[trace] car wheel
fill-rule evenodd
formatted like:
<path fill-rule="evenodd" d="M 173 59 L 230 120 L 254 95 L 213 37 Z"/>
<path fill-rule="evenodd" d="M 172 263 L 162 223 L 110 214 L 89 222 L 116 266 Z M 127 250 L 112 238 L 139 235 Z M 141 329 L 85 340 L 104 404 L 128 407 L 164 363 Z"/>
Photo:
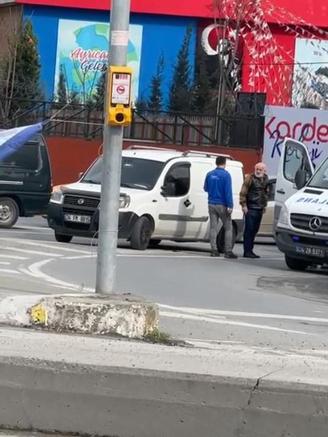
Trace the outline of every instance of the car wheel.
<path fill-rule="evenodd" d="M 16 202 L 16 201 L 11 198 L 3 197 L 4 198 L 0 198 L 0 228 L 9 228 L 13 226 L 17 221 L 19 217 L 19 208 Z"/>
<path fill-rule="evenodd" d="M 224 253 L 225 249 L 225 235 L 224 228 L 222 227 L 217 237 L 217 249 L 219 253 Z M 236 241 L 237 235 L 236 229 L 234 225 L 233 228 L 232 233 L 233 231 L 232 240 L 232 247 L 234 247 Z"/>
<path fill-rule="evenodd" d="M 152 231 L 153 231 L 151 223 L 147 217 L 140 217 L 135 224 L 132 231 L 131 238 L 131 248 L 138 250 L 145 250 L 149 245 L 151 238 Z"/>
<path fill-rule="evenodd" d="M 73 237 L 69 235 L 59 234 L 55 232 L 55 237 L 56 241 L 64 243 L 69 243 L 72 239 Z"/>
<path fill-rule="evenodd" d="M 299 259 L 293 258 L 287 255 L 285 255 L 285 261 L 287 265 L 291 270 L 304 271 L 309 265 L 309 263 Z"/>

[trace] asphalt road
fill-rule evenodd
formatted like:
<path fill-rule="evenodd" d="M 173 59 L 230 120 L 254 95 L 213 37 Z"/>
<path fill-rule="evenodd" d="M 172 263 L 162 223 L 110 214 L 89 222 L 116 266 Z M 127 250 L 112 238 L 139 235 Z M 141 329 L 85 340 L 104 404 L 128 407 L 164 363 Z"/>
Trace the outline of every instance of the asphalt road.
<path fill-rule="evenodd" d="M 141 252 L 131 250 L 125 242 L 119 245 L 118 253 L 117 292 L 129 292 L 143 296 L 160 304 L 161 329 L 171 335 L 211 349 L 222 343 L 248 345 L 255 347 L 315 353 L 327 352 L 328 311 L 328 272 L 320 270 L 301 273 L 287 270 L 282 255 L 270 240 L 258 244 L 255 251 L 262 257 L 258 260 L 210 258 L 207 244 L 183 244 L 163 243 L 157 248 Z M 77 291 L 89 292 L 94 289 L 96 270 L 96 241 L 76 238 L 69 244 L 57 243 L 43 218 L 20 219 L 15 228 L 8 230 L 0 230 L 1 249 L 0 254 L 0 295 L 34 293 L 59 293 Z M 235 253 L 242 255 L 242 245 L 236 244 Z"/>

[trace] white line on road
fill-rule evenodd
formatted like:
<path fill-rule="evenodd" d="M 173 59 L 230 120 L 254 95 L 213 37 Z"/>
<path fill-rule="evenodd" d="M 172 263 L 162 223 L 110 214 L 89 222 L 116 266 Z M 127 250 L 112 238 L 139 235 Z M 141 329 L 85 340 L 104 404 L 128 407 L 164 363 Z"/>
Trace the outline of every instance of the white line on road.
<path fill-rule="evenodd" d="M 310 335 L 309 333 L 302 331 L 279 328 L 265 325 L 253 324 L 244 322 L 240 322 L 229 320 L 224 319 L 224 320 L 212 317 L 208 317 L 204 316 L 180 313 L 160 311 L 160 315 L 163 317 L 191 320 L 201 322 L 207 322 L 217 324 L 228 325 L 239 326 L 247 328 L 253 328 L 263 330 L 282 332 L 305 335 Z"/>
<path fill-rule="evenodd" d="M 56 257 L 61 257 L 64 255 L 56 253 L 44 252 L 32 250 L 25 249 L 13 247 L 11 246 L 5 246 L 1 248 L 6 250 L 20 252 L 33 255 L 38 255 Z"/>
<path fill-rule="evenodd" d="M 27 260 L 30 258 L 26 257 L 25 257 L 7 254 L 0 254 L 0 258 L 3 258 L 17 260 Z"/>
<path fill-rule="evenodd" d="M 0 269 L 0 273 L 4 273 L 15 274 L 20 274 L 22 273 L 16 270 L 10 269 Z"/>
<path fill-rule="evenodd" d="M 30 265 L 27 269 L 25 268 L 21 268 L 20 271 L 24 273 L 34 277 L 45 281 L 60 288 L 68 289 L 76 291 L 83 292 L 93 293 L 94 291 L 93 289 L 82 286 L 84 285 L 79 286 L 79 285 L 60 280 L 48 275 L 41 270 L 43 266 L 44 266 L 54 260 L 52 258 L 40 261 L 39 261 Z"/>
<path fill-rule="evenodd" d="M 67 260 L 76 260 L 80 259 L 95 258 L 97 257 L 97 254 L 90 254 L 88 255 L 75 256 L 69 257 L 65 256 L 64 259 Z"/>
<path fill-rule="evenodd" d="M 6 262 L 0 261 L 0 265 L 10 265 L 10 262 Z"/>
<path fill-rule="evenodd" d="M 42 243 L 29 240 L 24 240 L 18 239 L 14 238 L 16 239 L 10 239 L 11 242 L 16 242 L 24 245 L 41 247 L 53 249 L 62 251 L 67 252 L 72 252 L 84 254 L 90 254 L 90 251 L 83 250 L 79 249 L 71 248 L 60 246 L 60 243 L 58 244 L 55 243 L 51 244 Z M 0 240 L 9 240 L 6 238 L 0 238 Z"/>
<path fill-rule="evenodd" d="M 328 323 L 328 318 L 322 318 L 302 316 L 298 316 L 278 314 L 260 313 L 256 313 L 236 311 L 230 311 L 209 309 L 203 308 L 181 307 L 176 307 L 168 305 L 159 304 L 159 307 L 168 310 L 181 313 L 181 312 L 186 313 L 198 315 L 221 316 L 231 317 L 232 316 L 241 317 L 264 318 L 301 321 L 307 322 L 324 323 Z"/>

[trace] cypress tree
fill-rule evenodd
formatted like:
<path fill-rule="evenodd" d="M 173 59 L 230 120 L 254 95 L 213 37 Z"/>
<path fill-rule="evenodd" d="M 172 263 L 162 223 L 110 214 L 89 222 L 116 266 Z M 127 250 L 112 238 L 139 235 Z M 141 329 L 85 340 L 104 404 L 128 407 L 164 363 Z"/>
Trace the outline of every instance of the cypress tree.
<path fill-rule="evenodd" d="M 190 91 L 191 93 L 191 82 L 190 78 L 191 72 L 191 66 L 189 60 L 189 54 L 191 35 L 192 29 L 188 27 L 181 47 L 178 53 L 176 63 L 174 67 L 172 83 L 170 88 L 169 99 L 169 110 L 173 112 L 177 112 L 181 111 L 188 112 L 191 106 Z"/>
<path fill-rule="evenodd" d="M 106 72 L 103 72 L 100 77 L 97 83 L 96 87 L 96 91 L 94 96 L 94 100 L 95 106 L 97 110 L 102 111 L 104 108 L 104 103 L 106 87 L 106 76 L 107 78 Z"/>
<path fill-rule="evenodd" d="M 162 53 L 158 61 L 156 72 L 153 76 L 151 82 L 151 91 L 148 103 L 148 108 L 153 111 L 158 112 L 162 111 L 163 99 L 162 86 L 162 82 L 164 66 L 164 57 Z"/>
<path fill-rule="evenodd" d="M 62 106 L 66 104 L 68 99 L 67 90 L 67 85 L 65 76 L 64 72 L 63 67 L 64 66 L 60 65 L 60 70 L 59 79 L 57 87 L 57 99 L 58 103 Z"/>
<path fill-rule="evenodd" d="M 203 113 L 208 111 L 211 106 L 212 101 L 210 79 L 208 70 L 207 65 L 207 57 L 200 43 L 199 45 L 198 43 L 196 61 L 195 74 L 192 97 L 192 110 L 198 113 Z"/>

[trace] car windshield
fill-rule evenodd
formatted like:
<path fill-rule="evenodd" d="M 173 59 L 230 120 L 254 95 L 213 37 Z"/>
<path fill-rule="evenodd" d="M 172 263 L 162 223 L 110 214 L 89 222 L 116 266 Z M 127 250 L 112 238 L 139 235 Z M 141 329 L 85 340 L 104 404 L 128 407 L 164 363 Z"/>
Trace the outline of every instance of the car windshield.
<path fill-rule="evenodd" d="M 122 157 L 121 178 L 121 187 L 135 188 L 136 189 L 150 190 L 154 187 L 165 164 L 164 162 L 150 160 L 131 157 Z M 81 181 L 85 183 L 101 184 L 102 171 L 103 167 L 103 159 L 101 156 L 87 172 Z"/>
<path fill-rule="evenodd" d="M 307 186 L 312 187 L 324 189 L 328 189 L 328 158 L 327 160 L 323 162 L 323 163 L 314 174 L 313 176 L 307 185 Z"/>

